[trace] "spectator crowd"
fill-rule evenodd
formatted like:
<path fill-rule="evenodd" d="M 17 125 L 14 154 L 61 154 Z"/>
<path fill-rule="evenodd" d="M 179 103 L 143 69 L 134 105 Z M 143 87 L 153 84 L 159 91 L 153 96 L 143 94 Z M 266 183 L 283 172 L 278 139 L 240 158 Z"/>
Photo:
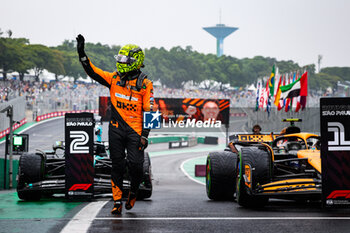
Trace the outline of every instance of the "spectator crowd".
<path fill-rule="evenodd" d="M 38 110 L 38 114 L 43 114 L 52 111 L 68 109 L 77 110 L 94 109 L 98 109 L 98 96 L 109 96 L 109 92 L 107 88 L 95 83 L 77 83 L 58 81 L 60 82 L 39 82 L 11 80 L 9 81 L 0 81 L 0 103 L 2 103 L 20 96 L 26 96 L 27 104 L 27 109 Z M 155 87 L 154 94 L 155 97 L 166 98 L 194 98 L 217 99 L 229 99 L 231 107 L 250 107 L 254 108 L 256 103 L 256 94 L 254 91 L 242 89 L 237 90 L 223 91 L 200 89 L 191 90 L 189 89 L 177 89 L 171 88 Z M 310 106 L 316 106 L 321 95 L 311 92 L 308 99 Z"/>

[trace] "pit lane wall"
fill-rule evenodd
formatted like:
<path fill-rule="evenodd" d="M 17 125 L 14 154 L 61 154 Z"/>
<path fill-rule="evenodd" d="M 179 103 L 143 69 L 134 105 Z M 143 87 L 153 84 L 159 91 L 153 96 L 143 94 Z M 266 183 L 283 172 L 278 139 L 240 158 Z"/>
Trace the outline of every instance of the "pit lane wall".
<path fill-rule="evenodd" d="M 260 125 L 262 129 L 262 132 L 270 133 L 271 132 L 279 133 L 283 129 L 291 124 L 287 122 L 282 122 L 282 119 L 291 118 L 298 118 L 302 119 L 302 122 L 296 122 L 295 125 L 299 127 L 302 132 L 308 132 L 313 133 L 320 134 L 320 115 L 319 117 L 320 112 L 319 107 L 314 107 L 312 108 L 308 108 L 301 111 L 297 113 L 292 111 L 286 112 L 283 110 L 277 111 L 277 109 L 272 109 L 270 116 L 263 110 L 255 111 L 255 108 L 247 108 L 241 109 L 248 115 L 247 132 L 251 132 L 252 127 L 256 124 Z"/>
<path fill-rule="evenodd" d="M 4 164 L 5 166 L 4 159 L 2 158 L 0 158 L 0 190 L 7 189 L 9 188 L 9 160 L 7 160 L 6 168 L 7 172 L 7 176 L 6 187 L 4 187 Z M 13 186 L 11 187 L 15 188 L 17 187 L 17 183 L 16 179 L 18 171 L 19 161 L 14 159 L 12 165 L 13 163 L 13 175 L 12 173 Z"/>

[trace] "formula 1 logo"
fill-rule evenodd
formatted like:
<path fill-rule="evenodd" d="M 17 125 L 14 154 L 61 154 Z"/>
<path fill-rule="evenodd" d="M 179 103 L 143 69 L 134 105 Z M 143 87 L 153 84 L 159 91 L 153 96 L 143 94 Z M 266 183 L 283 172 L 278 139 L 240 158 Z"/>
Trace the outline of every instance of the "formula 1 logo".
<path fill-rule="evenodd" d="M 70 146 L 70 153 L 73 154 L 88 154 L 89 152 L 89 148 L 88 146 L 84 146 L 88 143 L 89 139 L 89 135 L 84 131 L 70 131 L 70 138 L 75 138 L 71 141 Z"/>
<path fill-rule="evenodd" d="M 332 192 L 327 198 L 328 199 L 335 199 L 341 197 L 345 198 L 346 199 L 350 199 L 350 190 L 336 190 Z"/>
<path fill-rule="evenodd" d="M 158 110 L 155 112 L 144 112 L 143 121 L 143 128 L 148 129 L 157 129 L 161 128 L 161 112 L 160 114 Z"/>
<path fill-rule="evenodd" d="M 83 190 L 85 191 L 89 189 L 89 187 L 93 184 L 75 184 L 68 190 L 70 191 Z"/>
<path fill-rule="evenodd" d="M 328 150 L 331 151 L 350 151 L 350 141 L 346 141 L 345 138 L 345 130 L 343 124 L 339 122 L 328 122 L 328 132 L 333 132 L 334 134 L 334 140 L 328 142 Z"/>

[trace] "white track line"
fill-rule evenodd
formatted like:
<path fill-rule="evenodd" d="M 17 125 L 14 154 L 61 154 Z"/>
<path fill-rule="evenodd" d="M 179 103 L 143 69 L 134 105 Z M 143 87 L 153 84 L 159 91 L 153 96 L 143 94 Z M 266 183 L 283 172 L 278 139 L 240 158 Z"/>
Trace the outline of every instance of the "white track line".
<path fill-rule="evenodd" d="M 164 221 L 165 220 L 175 221 L 178 220 L 350 220 L 350 217 L 294 217 L 290 216 L 292 217 L 138 217 L 134 218 L 122 217 L 115 217 L 95 218 L 95 220 L 126 220 L 139 221 L 160 220 Z"/>
<path fill-rule="evenodd" d="M 90 203 L 80 210 L 67 224 L 62 230 L 61 233 L 73 233 L 71 232 L 78 233 L 83 233 L 87 232 L 91 224 L 96 218 L 95 218 L 100 210 L 108 201 L 96 201 Z"/>
<path fill-rule="evenodd" d="M 204 185 L 206 184 L 204 183 L 203 183 L 193 178 L 186 172 L 184 168 L 184 164 L 191 160 L 203 157 L 205 156 L 200 156 L 198 157 L 188 159 L 183 162 L 182 163 L 180 167 L 181 171 L 191 180 L 199 184 Z"/>

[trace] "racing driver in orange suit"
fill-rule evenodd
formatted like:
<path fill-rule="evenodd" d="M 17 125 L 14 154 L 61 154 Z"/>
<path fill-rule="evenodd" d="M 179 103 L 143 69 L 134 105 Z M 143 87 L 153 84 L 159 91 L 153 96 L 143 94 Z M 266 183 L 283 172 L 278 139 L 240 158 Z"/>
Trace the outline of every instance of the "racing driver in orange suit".
<path fill-rule="evenodd" d="M 122 213 L 122 199 L 123 177 L 126 166 L 128 166 L 131 183 L 127 201 L 124 206 L 128 210 L 134 207 L 138 190 L 143 174 L 144 150 L 148 144 L 148 139 L 149 129 L 143 129 L 143 111 L 152 111 L 154 99 L 153 98 L 153 84 L 140 69 L 143 65 L 144 59 L 144 54 L 142 50 L 139 46 L 131 44 L 123 46 L 115 57 L 117 69 L 113 72 L 107 72 L 95 67 L 87 56 L 84 50 L 85 38 L 79 34 L 76 39 L 79 59 L 85 71 L 92 79 L 109 88 L 111 101 L 111 118 L 109 126 L 109 145 L 112 164 L 111 180 L 114 204 L 111 213 L 118 215 Z M 126 160 L 125 148 L 128 155 Z"/>

